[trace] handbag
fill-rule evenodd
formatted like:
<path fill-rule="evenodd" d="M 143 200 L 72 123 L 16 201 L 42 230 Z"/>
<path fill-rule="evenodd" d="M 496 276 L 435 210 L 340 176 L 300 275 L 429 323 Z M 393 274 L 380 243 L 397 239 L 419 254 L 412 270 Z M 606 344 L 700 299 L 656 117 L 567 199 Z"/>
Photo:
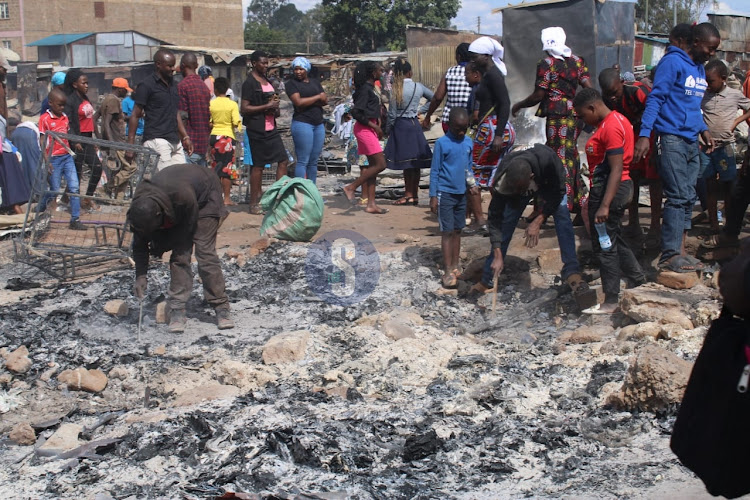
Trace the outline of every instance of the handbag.
<path fill-rule="evenodd" d="M 670 446 L 681 462 L 701 479 L 710 495 L 734 498 L 750 493 L 750 433 L 747 428 L 750 415 L 750 327 L 747 321 L 733 316 L 725 309 L 719 318 L 712 323 L 692 371 L 673 430 Z"/>
<path fill-rule="evenodd" d="M 466 133 L 466 136 L 473 140 L 477 133 L 479 127 L 494 111 L 495 107 L 493 105 L 488 111 L 476 125 L 469 127 Z"/>

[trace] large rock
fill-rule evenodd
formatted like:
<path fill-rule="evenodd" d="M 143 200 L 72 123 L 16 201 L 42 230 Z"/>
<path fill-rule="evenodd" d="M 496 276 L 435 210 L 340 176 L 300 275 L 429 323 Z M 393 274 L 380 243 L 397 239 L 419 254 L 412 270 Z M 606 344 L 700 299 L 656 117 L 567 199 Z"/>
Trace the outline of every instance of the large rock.
<path fill-rule="evenodd" d="M 624 341 L 627 340 L 634 340 L 646 338 L 657 339 L 668 339 L 677 336 L 685 330 L 682 326 L 674 324 L 664 324 L 656 322 L 645 322 L 623 327 L 618 334 L 618 340 Z"/>
<path fill-rule="evenodd" d="M 10 371 L 16 373 L 26 373 L 31 367 L 32 363 L 28 356 L 29 352 L 26 346 L 22 345 L 20 347 L 5 356 L 6 368 Z"/>
<path fill-rule="evenodd" d="M 306 349 L 309 338 L 309 333 L 304 330 L 281 333 L 268 340 L 263 349 L 262 358 L 265 364 L 280 364 L 294 362 L 304 359 Z"/>
<path fill-rule="evenodd" d="M 656 289 L 644 286 L 623 291 L 620 301 L 620 309 L 629 317 L 639 322 L 657 322 L 667 324 L 672 323 L 677 324 L 686 329 L 694 328 L 693 322 L 683 308 L 683 303 L 675 298 L 667 296 Z"/>
<path fill-rule="evenodd" d="M 654 411 L 665 411 L 681 401 L 685 389 L 692 369 L 692 363 L 686 361 L 674 354 L 655 345 L 647 345 L 638 351 L 635 357 L 630 359 L 630 367 L 627 372 L 621 391 L 612 395 L 608 402 L 619 408 L 627 410 Z"/>
<path fill-rule="evenodd" d="M 104 307 L 105 312 L 111 315 L 118 317 L 122 317 L 127 316 L 129 308 L 127 302 L 117 299 L 119 300 L 111 300 L 106 303 Z"/>
<path fill-rule="evenodd" d="M 699 284 L 700 282 L 697 272 L 684 273 L 680 273 L 672 271 L 659 271 L 656 282 L 672 289 L 687 289 L 692 288 Z"/>
<path fill-rule="evenodd" d="M 108 382 L 107 376 L 101 371 L 97 369 L 89 370 L 81 367 L 74 370 L 66 370 L 58 375 L 57 380 L 61 383 L 67 385 L 68 389 L 72 390 L 92 392 L 95 393 L 103 391 L 106 387 Z"/>
<path fill-rule="evenodd" d="M 58 429 L 44 444 L 39 447 L 39 450 L 45 452 L 46 455 L 50 455 L 59 454 L 77 448 L 81 443 L 78 438 L 83 426 L 70 423 L 62 423 Z"/>
<path fill-rule="evenodd" d="M 9 435 L 10 440 L 19 445 L 26 446 L 35 444 L 36 440 L 36 435 L 34 430 L 28 422 L 23 422 L 14 426 Z"/>
<path fill-rule="evenodd" d="M 606 325 L 596 325 L 592 326 L 584 326 L 572 331 L 567 331 L 560 335 L 558 342 L 562 343 L 577 344 L 581 344 L 597 342 L 604 340 L 604 338 L 610 336 L 614 331 L 613 327 Z"/>
<path fill-rule="evenodd" d="M 180 394 L 173 403 L 172 406 L 179 407 L 190 406 L 207 401 L 222 399 L 230 399 L 240 395 L 240 389 L 234 386 L 228 385 L 223 385 L 214 381 L 208 383 L 186 391 Z"/>
<path fill-rule="evenodd" d="M 548 274 L 555 275 L 559 274 L 563 265 L 559 248 L 540 250 L 537 260 L 542 274 Z"/>
<path fill-rule="evenodd" d="M 406 338 L 416 338 L 414 330 L 404 322 L 399 319 L 390 319 L 383 323 L 380 328 L 383 334 L 390 339 L 395 341 Z"/>

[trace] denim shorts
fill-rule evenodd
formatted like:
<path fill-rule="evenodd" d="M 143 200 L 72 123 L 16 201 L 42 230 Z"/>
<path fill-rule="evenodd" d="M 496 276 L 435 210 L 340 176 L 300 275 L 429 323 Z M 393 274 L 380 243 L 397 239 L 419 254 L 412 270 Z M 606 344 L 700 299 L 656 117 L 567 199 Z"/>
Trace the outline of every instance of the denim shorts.
<path fill-rule="evenodd" d="M 716 148 L 713 152 L 706 154 L 702 150 L 700 154 L 701 164 L 701 173 L 700 178 L 707 179 L 714 179 L 718 176 L 719 180 L 725 182 L 734 181 L 737 177 L 737 170 L 735 153 L 736 147 L 734 143 L 730 143 Z"/>
<path fill-rule="evenodd" d="M 465 226 L 466 212 L 466 194 L 461 194 L 443 193 L 437 192 L 438 206 L 438 219 L 441 232 L 449 232 L 461 230 Z"/>

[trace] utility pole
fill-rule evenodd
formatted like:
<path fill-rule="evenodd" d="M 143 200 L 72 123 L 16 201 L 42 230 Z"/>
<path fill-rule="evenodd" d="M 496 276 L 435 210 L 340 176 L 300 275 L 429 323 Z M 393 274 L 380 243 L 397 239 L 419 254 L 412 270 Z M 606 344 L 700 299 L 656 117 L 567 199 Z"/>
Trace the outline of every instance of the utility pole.
<path fill-rule="evenodd" d="M 649 26 L 648 22 L 649 14 L 649 0 L 646 0 L 645 5 L 645 23 L 644 30 L 647 36 L 649 33 Z"/>
<path fill-rule="evenodd" d="M 673 0 L 673 27 L 677 25 L 677 0 Z"/>
<path fill-rule="evenodd" d="M 477 32 L 478 34 L 481 33 L 481 17 L 479 16 L 477 16 Z"/>

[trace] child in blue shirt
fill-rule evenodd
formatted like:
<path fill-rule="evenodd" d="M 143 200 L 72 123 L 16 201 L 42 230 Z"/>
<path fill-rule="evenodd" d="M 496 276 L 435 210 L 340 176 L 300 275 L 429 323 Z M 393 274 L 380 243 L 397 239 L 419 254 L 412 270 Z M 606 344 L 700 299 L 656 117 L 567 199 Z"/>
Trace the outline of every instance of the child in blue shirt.
<path fill-rule="evenodd" d="M 433 153 L 430 178 L 430 208 L 438 217 L 441 234 L 441 246 L 445 273 L 442 280 L 443 286 L 447 288 L 456 287 L 459 270 L 460 236 L 462 229 L 465 225 L 466 209 L 466 195 L 467 187 L 478 192 L 471 169 L 472 140 L 465 135 L 470 120 L 466 108 L 455 107 L 450 110 L 447 134 L 436 141 Z"/>

